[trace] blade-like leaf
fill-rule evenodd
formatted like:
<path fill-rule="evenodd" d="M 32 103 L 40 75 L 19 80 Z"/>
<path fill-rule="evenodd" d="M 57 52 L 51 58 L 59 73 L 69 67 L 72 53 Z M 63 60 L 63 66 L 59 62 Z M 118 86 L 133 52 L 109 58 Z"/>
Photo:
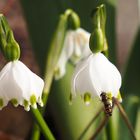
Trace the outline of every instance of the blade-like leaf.
<path fill-rule="evenodd" d="M 132 47 L 131 53 L 127 62 L 126 68 L 124 72 L 123 82 L 122 89 L 123 92 L 122 93 L 132 94 L 132 93 L 136 95 L 140 96 L 139 94 L 140 92 L 140 66 L 139 62 L 140 58 L 140 46 L 139 48 L 140 44 L 140 30 L 139 30 L 136 37 L 133 48 Z"/>

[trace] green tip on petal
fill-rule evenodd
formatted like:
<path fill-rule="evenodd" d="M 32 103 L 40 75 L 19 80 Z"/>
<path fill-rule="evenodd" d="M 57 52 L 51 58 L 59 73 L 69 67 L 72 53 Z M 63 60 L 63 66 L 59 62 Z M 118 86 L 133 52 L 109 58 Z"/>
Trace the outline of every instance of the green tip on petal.
<path fill-rule="evenodd" d="M 18 102 L 17 99 L 13 98 L 15 99 L 11 99 L 11 104 L 12 102 L 13 106 L 17 107 L 18 106 Z"/>
<path fill-rule="evenodd" d="M 26 100 L 25 99 L 23 105 L 24 103 L 24 109 L 27 111 L 31 110 L 30 109 L 29 104 L 30 103 Z"/>
<path fill-rule="evenodd" d="M 37 101 L 36 99 L 36 96 L 34 95 L 33 94 L 30 98 L 30 102 L 33 107 L 34 103 L 35 105 Z"/>
<path fill-rule="evenodd" d="M 3 100 L 4 99 L 0 98 L 0 108 L 3 107 L 4 103 L 3 104 Z"/>
<path fill-rule="evenodd" d="M 89 105 L 91 100 L 91 94 L 87 92 L 87 93 L 84 94 L 84 101 L 86 105 Z"/>
<path fill-rule="evenodd" d="M 117 97 L 116 97 L 121 104 L 122 100 L 122 99 L 120 91 L 119 90 Z"/>

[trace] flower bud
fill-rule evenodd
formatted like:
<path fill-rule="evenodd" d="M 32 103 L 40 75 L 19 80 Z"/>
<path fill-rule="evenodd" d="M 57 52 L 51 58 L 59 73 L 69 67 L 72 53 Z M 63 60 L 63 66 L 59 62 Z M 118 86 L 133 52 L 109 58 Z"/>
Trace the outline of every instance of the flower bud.
<path fill-rule="evenodd" d="M 102 30 L 100 28 L 96 28 L 93 32 L 90 37 L 89 45 L 92 52 L 95 53 L 103 51 L 104 47 L 104 38 Z"/>
<path fill-rule="evenodd" d="M 0 48 L 2 52 L 8 61 L 11 61 L 19 59 L 20 55 L 20 48 L 17 42 L 15 41 L 13 33 L 9 26 L 7 21 L 3 15 L 1 13 L 0 16 Z"/>
<path fill-rule="evenodd" d="M 10 61 L 18 60 L 20 56 L 20 49 L 18 44 L 14 41 L 15 42 L 12 42 L 6 45 L 4 52 L 4 54 L 7 60 Z"/>

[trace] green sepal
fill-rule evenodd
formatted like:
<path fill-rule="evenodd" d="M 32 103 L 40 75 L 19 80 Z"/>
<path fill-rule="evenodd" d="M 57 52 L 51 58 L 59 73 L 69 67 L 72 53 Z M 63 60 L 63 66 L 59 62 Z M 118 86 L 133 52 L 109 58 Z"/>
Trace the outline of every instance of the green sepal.
<path fill-rule="evenodd" d="M 96 28 L 93 32 L 90 37 L 89 45 L 92 52 L 95 53 L 102 52 L 104 48 L 104 38 L 102 30 L 100 28 Z"/>
<path fill-rule="evenodd" d="M 100 12 L 99 10 L 100 16 L 100 25 L 103 32 L 105 35 L 105 31 L 106 19 L 106 8 L 104 4 L 103 3 L 100 7 Z"/>
<path fill-rule="evenodd" d="M 101 25 L 100 20 L 100 11 L 99 7 L 97 7 L 92 11 L 91 15 L 93 27 L 93 30 L 97 28 L 100 28 L 100 23 Z"/>
<path fill-rule="evenodd" d="M 91 15 L 93 26 L 93 30 L 96 28 L 100 28 L 104 31 L 105 30 L 106 16 L 106 9 L 104 4 L 101 5 L 97 7 L 92 11 Z"/>
<path fill-rule="evenodd" d="M 13 33 L 9 26 L 7 21 L 5 17 L 1 14 L 0 15 L 0 48 L 5 57 L 8 61 L 11 61 L 19 59 L 20 55 L 20 48 L 17 42 L 15 41 Z"/>

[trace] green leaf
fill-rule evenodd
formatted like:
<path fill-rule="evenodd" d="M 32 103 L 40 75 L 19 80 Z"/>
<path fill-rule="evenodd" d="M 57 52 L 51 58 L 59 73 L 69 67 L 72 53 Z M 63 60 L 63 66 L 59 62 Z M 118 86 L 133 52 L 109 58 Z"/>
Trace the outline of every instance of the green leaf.
<path fill-rule="evenodd" d="M 133 49 L 132 47 L 131 53 L 127 62 L 126 69 L 125 69 L 123 78 L 122 93 L 129 95 L 127 94 L 134 94 L 140 96 L 139 94 L 140 92 L 140 66 L 139 62 L 140 58 L 140 31 L 140 29 L 137 34 L 136 38 L 134 42 Z"/>
<path fill-rule="evenodd" d="M 136 130 L 136 134 L 137 140 L 140 140 L 140 132 L 139 134 L 140 128 L 140 108 L 139 106 L 138 112 L 136 117 L 137 119 L 135 128 Z"/>
<path fill-rule="evenodd" d="M 46 62 L 46 56 L 48 55 L 49 49 L 50 44 L 55 31 L 58 24 L 59 15 L 63 13 L 56 3 L 51 1 L 52 0 L 43 0 L 41 1 L 37 0 L 31 1 L 33 0 L 22 0 L 20 1 L 23 9 L 28 28 L 31 41 L 33 49 L 35 53 L 36 59 L 40 67 L 40 69 L 43 76 L 45 72 Z"/>
<path fill-rule="evenodd" d="M 116 106 L 115 106 L 113 110 L 112 116 L 110 118 L 106 128 L 107 138 L 107 140 L 119 140 L 119 135 L 117 130 L 119 129 L 119 112 Z"/>

